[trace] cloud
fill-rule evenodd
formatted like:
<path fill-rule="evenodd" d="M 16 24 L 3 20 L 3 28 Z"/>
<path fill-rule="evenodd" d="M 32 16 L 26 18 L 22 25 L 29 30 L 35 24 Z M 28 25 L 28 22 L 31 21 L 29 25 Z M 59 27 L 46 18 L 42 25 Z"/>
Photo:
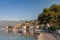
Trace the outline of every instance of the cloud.
<path fill-rule="evenodd" d="M 23 20 L 27 20 L 24 18 L 3 18 L 0 20 L 5 20 L 16 21 Z"/>

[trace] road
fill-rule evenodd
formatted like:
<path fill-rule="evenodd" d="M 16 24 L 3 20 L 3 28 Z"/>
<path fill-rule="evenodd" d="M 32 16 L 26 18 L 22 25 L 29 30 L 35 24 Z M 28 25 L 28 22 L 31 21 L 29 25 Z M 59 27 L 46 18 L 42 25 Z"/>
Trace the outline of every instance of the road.
<path fill-rule="evenodd" d="M 59 35 L 52 33 L 45 32 L 41 32 L 38 37 L 38 40 L 60 40 L 60 35 Z"/>

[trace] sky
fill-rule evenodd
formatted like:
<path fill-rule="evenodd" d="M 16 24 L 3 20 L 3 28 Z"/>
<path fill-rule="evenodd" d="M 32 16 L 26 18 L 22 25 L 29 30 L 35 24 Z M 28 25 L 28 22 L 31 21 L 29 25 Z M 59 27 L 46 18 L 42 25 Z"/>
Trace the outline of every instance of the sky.
<path fill-rule="evenodd" d="M 0 20 L 30 20 L 37 19 L 39 14 L 42 13 L 43 9 L 45 8 L 49 8 L 51 5 L 56 4 L 60 4 L 60 0 L 0 0 Z"/>

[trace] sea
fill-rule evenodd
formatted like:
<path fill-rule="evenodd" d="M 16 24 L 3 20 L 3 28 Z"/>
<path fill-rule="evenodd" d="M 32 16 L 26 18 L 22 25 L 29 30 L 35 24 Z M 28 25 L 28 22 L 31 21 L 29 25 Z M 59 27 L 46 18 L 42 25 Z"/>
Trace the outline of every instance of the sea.
<path fill-rule="evenodd" d="M 37 35 L 33 33 L 27 32 L 23 33 L 25 32 L 21 33 L 8 32 L 0 30 L 0 40 L 37 40 Z"/>

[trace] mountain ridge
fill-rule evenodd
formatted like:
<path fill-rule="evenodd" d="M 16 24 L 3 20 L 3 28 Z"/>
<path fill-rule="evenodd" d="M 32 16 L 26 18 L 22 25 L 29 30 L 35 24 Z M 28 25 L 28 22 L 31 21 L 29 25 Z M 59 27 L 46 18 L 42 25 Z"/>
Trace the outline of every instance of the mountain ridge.
<path fill-rule="evenodd" d="M 21 20 L 17 21 L 13 20 L 15 21 L 11 20 L 12 21 L 8 20 L 3 20 L 1 21 L 0 22 L 0 28 L 5 27 L 9 25 L 14 26 L 17 24 L 20 24 L 26 21 L 27 20 Z"/>

